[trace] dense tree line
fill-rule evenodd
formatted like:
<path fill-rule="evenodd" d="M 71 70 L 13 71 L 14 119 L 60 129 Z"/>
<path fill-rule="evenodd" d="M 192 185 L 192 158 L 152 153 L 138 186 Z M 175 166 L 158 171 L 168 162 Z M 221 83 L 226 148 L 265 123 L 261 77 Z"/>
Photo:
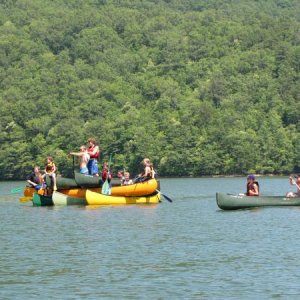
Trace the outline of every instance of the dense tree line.
<path fill-rule="evenodd" d="M 43 165 L 46 156 L 52 154 L 62 175 L 69 176 L 72 170 L 72 162 L 67 153 L 77 149 L 91 136 L 98 140 L 103 151 L 102 162 L 113 152 L 113 167 L 115 171 L 125 168 L 135 174 L 140 170 L 142 157 L 150 157 L 160 176 L 193 176 L 225 174 L 300 172 L 300 2 L 296 0 L 258 0 L 254 1 L 208 0 L 18 0 L 3 0 L 0 5 L 0 179 L 22 179 L 36 164 Z"/>

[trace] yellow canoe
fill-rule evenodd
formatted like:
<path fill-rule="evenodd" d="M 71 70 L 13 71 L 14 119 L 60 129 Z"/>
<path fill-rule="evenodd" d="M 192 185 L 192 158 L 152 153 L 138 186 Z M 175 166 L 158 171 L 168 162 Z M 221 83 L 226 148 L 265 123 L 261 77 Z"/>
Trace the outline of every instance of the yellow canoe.
<path fill-rule="evenodd" d="M 150 204 L 159 203 L 160 201 L 160 193 L 154 194 L 156 195 L 142 196 L 129 196 L 131 197 L 122 196 L 104 195 L 100 193 L 94 192 L 90 190 L 86 190 L 86 200 L 88 205 L 111 205 L 138 204 Z"/>
<path fill-rule="evenodd" d="M 112 186 L 112 196 L 131 196 L 129 197 L 136 196 L 143 196 L 153 194 L 158 188 L 158 183 L 156 179 L 150 179 L 150 180 L 143 182 L 133 184 L 124 186 Z"/>
<path fill-rule="evenodd" d="M 126 196 L 130 197 L 135 196 L 143 196 L 152 194 L 159 188 L 157 179 L 149 179 L 151 180 L 130 185 L 122 186 L 112 186 L 112 196 Z M 84 198 L 86 193 L 87 188 L 74 188 L 70 189 L 58 189 L 59 192 L 69 196 L 74 197 Z M 24 196 L 28 197 L 33 195 L 35 188 L 26 187 L 24 191 Z M 100 193 L 102 188 L 90 188 L 89 190 Z"/>
<path fill-rule="evenodd" d="M 86 193 L 87 189 L 85 188 L 77 188 L 73 189 L 67 189 L 59 190 L 59 192 L 68 196 L 72 197 L 85 198 Z M 91 188 L 90 190 L 94 192 L 101 192 L 101 188 Z"/>

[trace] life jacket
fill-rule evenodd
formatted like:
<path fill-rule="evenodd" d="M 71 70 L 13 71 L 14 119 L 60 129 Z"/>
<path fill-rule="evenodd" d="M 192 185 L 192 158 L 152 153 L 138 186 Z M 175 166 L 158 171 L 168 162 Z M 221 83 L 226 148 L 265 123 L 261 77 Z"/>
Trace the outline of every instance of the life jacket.
<path fill-rule="evenodd" d="M 148 174 L 146 178 L 152 179 L 150 178 L 155 178 L 155 176 L 156 172 L 154 170 L 152 166 L 148 166 L 150 167 L 150 174 Z M 143 171 L 142 176 L 145 176 L 145 171 Z"/>
<path fill-rule="evenodd" d="M 112 177 L 108 169 L 103 169 L 102 173 L 101 174 L 102 180 L 103 182 L 107 179 L 110 183 L 110 181 Z"/>
<path fill-rule="evenodd" d="M 99 157 L 99 151 L 94 154 L 90 154 L 90 159 L 98 159 Z M 94 151 L 95 146 L 90 146 L 88 149 L 88 151 L 89 153 Z"/>
<path fill-rule="evenodd" d="M 255 191 L 254 186 L 254 184 L 256 184 L 258 188 L 258 193 L 259 191 L 259 183 L 256 181 L 252 182 L 254 183 L 248 183 L 247 186 L 247 193 L 246 193 L 248 196 L 250 191 Z"/>
<path fill-rule="evenodd" d="M 51 162 L 47 163 L 47 164 L 45 168 L 46 172 L 49 173 L 53 172 L 53 169 L 55 165 L 54 162 Z"/>

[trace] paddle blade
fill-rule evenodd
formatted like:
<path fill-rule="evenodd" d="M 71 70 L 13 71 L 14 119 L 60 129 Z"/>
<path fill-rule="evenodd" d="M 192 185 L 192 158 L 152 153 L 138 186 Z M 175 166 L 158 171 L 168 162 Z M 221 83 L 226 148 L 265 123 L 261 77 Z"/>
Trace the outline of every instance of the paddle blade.
<path fill-rule="evenodd" d="M 170 202 L 173 202 L 173 200 L 167 196 L 161 193 L 166 200 Z"/>
<path fill-rule="evenodd" d="M 105 180 L 105 181 L 102 187 L 101 193 L 105 195 L 111 195 L 111 188 L 109 183 L 108 180 Z"/>
<path fill-rule="evenodd" d="M 172 202 L 173 202 L 173 200 L 164 194 L 160 192 L 162 191 L 156 190 L 156 192 L 161 194 L 167 201 Z"/>
<path fill-rule="evenodd" d="M 26 196 L 22 197 L 18 200 L 23 203 L 25 202 L 28 202 L 32 200 L 32 197 Z"/>
<path fill-rule="evenodd" d="M 12 189 L 11 188 L 11 193 L 20 193 L 24 190 L 23 189 L 22 187 L 17 187 Z"/>

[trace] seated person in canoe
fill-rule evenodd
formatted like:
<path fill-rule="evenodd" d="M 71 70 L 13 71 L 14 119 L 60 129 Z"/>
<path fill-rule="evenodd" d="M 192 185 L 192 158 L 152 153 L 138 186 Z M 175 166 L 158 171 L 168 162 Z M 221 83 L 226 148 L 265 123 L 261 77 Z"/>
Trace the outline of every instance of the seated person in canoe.
<path fill-rule="evenodd" d="M 43 187 L 44 182 L 43 177 L 40 171 L 40 167 L 39 166 L 35 166 L 32 173 L 27 177 L 27 181 L 30 185 L 30 186 L 35 188 L 35 190 L 38 190 Z"/>
<path fill-rule="evenodd" d="M 147 181 L 148 180 L 154 178 L 156 173 L 154 170 L 153 165 L 148 157 L 143 159 L 144 171 L 140 174 L 139 174 L 137 178 L 134 179 L 134 183 Z"/>
<path fill-rule="evenodd" d="M 256 180 L 254 175 L 248 175 L 247 180 L 247 190 L 246 195 L 249 196 L 259 196 L 259 184 Z"/>
<path fill-rule="evenodd" d="M 289 181 L 291 185 L 295 185 L 297 188 L 297 192 L 289 192 L 286 194 L 286 198 L 287 197 L 291 198 L 300 197 L 300 177 L 298 176 L 296 177 L 296 181 L 293 176 L 290 176 L 289 179 Z"/>
<path fill-rule="evenodd" d="M 131 180 L 130 177 L 130 173 L 128 172 L 124 172 L 124 176 L 123 174 L 121 181 L 121 185 L 126 185 L 133 184 L 132 178 Z"/>
<path fill-rule="evenodd" d="M 56 191 L 57 189 L 56 180 L 56 176 L 57 168 L 52 157 L 50 156 L 48 156 L 46 160 L 45 170 L 45 174 L 43 176 L 44 178 L 47 174 L 51 179 L 52 177 L 53 185 L 53 190 Z"/>

